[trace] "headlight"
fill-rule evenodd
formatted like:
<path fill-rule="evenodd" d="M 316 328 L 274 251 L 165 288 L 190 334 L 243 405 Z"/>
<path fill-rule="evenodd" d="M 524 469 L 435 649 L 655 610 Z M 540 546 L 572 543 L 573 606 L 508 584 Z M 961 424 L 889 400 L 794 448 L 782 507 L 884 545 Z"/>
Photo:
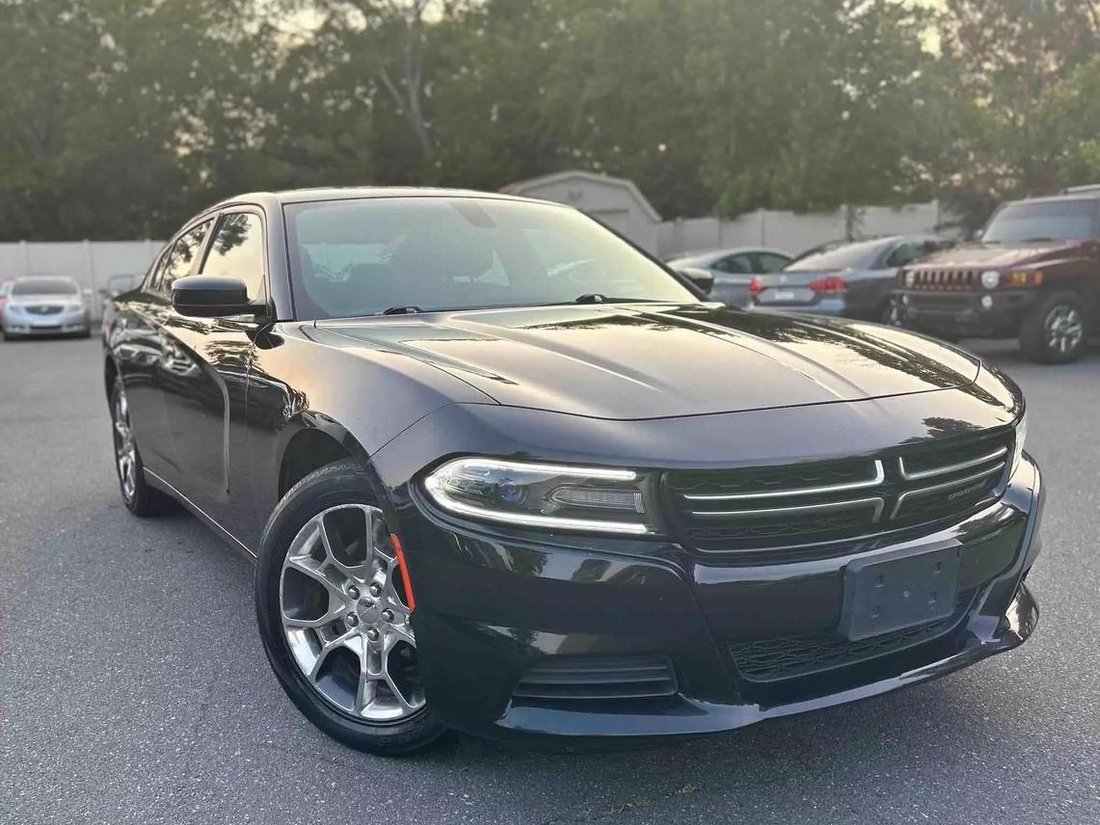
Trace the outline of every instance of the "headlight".
<path fill-rule="evenodd" d="M 907 271 L 904 277 L 906 286 L 911 288 L 915 285 L 916 277 L 916 273 L 913 271 Z"/>
<path fill-rule="evenodd" d="M 444 510 L 467 517 L 523 527 L 642 535 L 653 532 L 646 520 L 646 507 L 642 481 L 634 471 L 518 462 L 476 457 L 451 460 L 428 475 L 423 484 L 432 500 Z"/>
<path fill-rule="evenodd" d="M 1016 428 L 1013 454 L 1010 474 L 1015 472 L 1019 465 L 1022 458 L 1022 454 L 1027 432 L 1027 416 L 1025 411 Z"/>
<path fill-rule="evenodd" d="M 1000 272 L 992 270 L 988 270 L 983 272 L 982 272 L 980 277 L 982 286 L 987 289 L 994 289 L 999 285 L 1000 279 Z"/>

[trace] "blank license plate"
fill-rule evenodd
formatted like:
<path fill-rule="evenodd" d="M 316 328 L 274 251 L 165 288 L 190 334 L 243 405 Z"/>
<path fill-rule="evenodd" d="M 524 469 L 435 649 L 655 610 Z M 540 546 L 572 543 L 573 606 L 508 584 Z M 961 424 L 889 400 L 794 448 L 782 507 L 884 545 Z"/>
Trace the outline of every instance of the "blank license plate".
<path fill-rule="evenodd" d="M 844 581 L 844 598 L 840 631 L 847 638 L 854 641 L 946 618 L 954 612 L 958 592 L 961 557 L 960 545 L 954 543 L 935 549 L 914 553 L 910 551 L 892 557 L 853 561 L 846 566 Z"/>
<path fill-rule="evenodd" d="M 812 292 L 807 289 L 773 289 L 766 290 L 760 294 L 760 302 L 765 303 L 808 303 L 812 298 Z"/>

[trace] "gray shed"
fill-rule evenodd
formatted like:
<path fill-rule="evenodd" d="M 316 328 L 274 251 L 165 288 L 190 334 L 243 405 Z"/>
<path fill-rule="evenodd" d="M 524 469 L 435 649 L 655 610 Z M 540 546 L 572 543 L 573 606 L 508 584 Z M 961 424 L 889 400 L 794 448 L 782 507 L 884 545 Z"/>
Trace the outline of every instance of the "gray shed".
<path fill-rule="evenodd" d="M 501 189 L 505 193 L 563 203 L 579 209 L 604 223 L 651 253 L 657 252 L 657 229 L 661 217 L 632 181 L 579 170 L 568 170 L 511 184 Z"/>

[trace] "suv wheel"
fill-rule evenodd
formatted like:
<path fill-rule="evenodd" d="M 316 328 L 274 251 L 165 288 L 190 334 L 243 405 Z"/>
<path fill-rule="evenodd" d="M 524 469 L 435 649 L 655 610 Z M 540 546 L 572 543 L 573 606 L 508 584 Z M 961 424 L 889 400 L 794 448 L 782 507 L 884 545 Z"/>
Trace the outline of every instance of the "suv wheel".
<path fill-rule="evenodd" d="M 1084 348 L 1088 338 L 1087 311 L 1084 302 L 1078 294 L 1073 292 L 1058 292 L 1050 295 L 1041 301 L 1024 320 L 1019 337 L 1021 349 L 1030 359 L 1043 363 L 1066 363 L 1077 359 Z"/>
<path fill-rule="evenodd" d="M 437 740 L 446 730 L 431 716 L 421 681 L 411 599 L 406 590 L 406 572 L 381 510 L 376 505 L 366 471 L 355 461 L 343 461 L 316 470 L 292 488 L 278 506 L 264 534 L 255 582 L 256 606 L 260 634 L 271 666 L 290 699 L 319 728 L 350 747 L 382 755 L 395 755 L 419 750 Z"/>

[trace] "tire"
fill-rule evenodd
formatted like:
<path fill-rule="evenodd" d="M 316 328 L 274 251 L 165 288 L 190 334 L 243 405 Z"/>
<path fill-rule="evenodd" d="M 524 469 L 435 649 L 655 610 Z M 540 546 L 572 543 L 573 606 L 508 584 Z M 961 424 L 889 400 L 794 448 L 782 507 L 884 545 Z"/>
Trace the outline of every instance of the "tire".
<path fill-rule="evenodd" d="M 292 702 L 319 729 L 351 748 L 382 756 L 397 756 L 424 749 L 439 740 L 448 730 L 433 718 L 419 683 L 414 627 L 404 592 L 404 576 L 366 470 L 355 461 L 345 460 L 317 469 L 295 485 L 281 500 L 264 531 L 255 577 L 255 604 L 260 635 L 271 667 Z"/>
<path fill-rule="evenodd" d="M 901 313 L 900 307 L 892 300 L 888 300 L 885 305 L 881 308 L 879 313 L 878 322 L 884 325 L 899 328 L 904 328 L 904 324 Z"/>
<path fill-rule="evenodd" d="M 1063 291 L 1047 295 L 1027 314 L 1022 323 L 1019 334 L 1019 345 L 1026 357 L 1039 363 L 1053 364 L 1068 363 L 1077 359 L 1085 349 L 1089 335 L 1087 307 L 1081 296 L 1077 292 Z"/>
<path fill-rule="evenodd" d="M 120 494 L 127 509 L 134 515 L 141 518 L 154 517 L 174 510 L 177 504 L 171 497 L 148 484 L 145 478 L 140 454 L 130 429 L 128 406 L 125 402 L 125 394 L 121 379 L 116 376 L 110 396 L 110 409 L 116 473 L 119 481 Z"/>

